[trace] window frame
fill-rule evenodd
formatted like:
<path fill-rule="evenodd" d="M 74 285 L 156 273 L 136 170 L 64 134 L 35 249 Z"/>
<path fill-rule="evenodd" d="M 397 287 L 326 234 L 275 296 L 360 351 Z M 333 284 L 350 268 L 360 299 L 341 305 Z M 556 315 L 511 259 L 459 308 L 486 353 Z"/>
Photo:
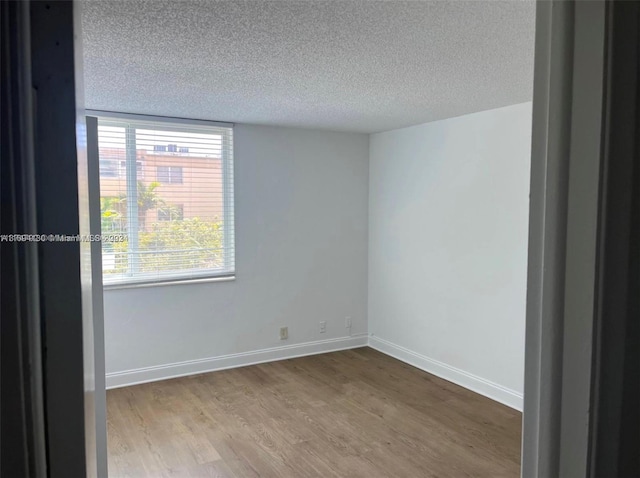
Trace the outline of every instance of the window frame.
<path fill-rule="evenodd" d="M 156 273 L 144 273 L 129 271 L 125 274 L 108 278 L 103 275 L 103 289 L 117 289 L 158 286 L 167 285 L 235 280 L 236 273 L 235 260 L 235 216 L 234 173 L 234 123 L 135 114 L 96 110 L 87 110 L 85 115 L 97 117 L 98 126 L 102 125 L 123 127 L 123 123 L 131 123 L 128 127 L 134 131 L 138 128 L 145 129 L 152 125 L 155 130 L 194 132 L 194 129 L 201 129 L 203 133 L 211 133 L 210 128 L 230 128 L 231 146 L 221 148 L 223 199 L 223 223 L 232 225 L 230 230 L 225 229 L 223 236 L 223 244 L 225 265 L 219 270 L 214 269 L 179 271 L 158 278 Z M 126 176 L 128 182 L 132 180 L 137 184 L 138 164 L 136 142 L 130 140 L 131 136 L 125 129 Z M 135 215 L 129 211 L 128 216 L 135 218 L 131 223 L 136 223 L 137 211 Z M 135 161 L 136 167 L 130 167 L 130 155 Z M 95 135 L 99 142 L 98 130 Z M 138 230 L 133 233 L 137 236 Z"/>
<path fill-rule="evenodd" d="M 156 166 L 156 177 L 158 182 L 165 185 L 180 185 L 184 184 L 183 166 L 163 165 L 161 166 Z M 161 169 L 163 174 L 163 178 L 161 180 Z M 174 179 L 180 179 L 178 181 Z"/>
<path fill-rule="evenodd" d="M 120 172 L 119 159 L 108 158 L 100 159 L 99 157 L 99 177 L 101 178 L 118 179 Z M 113 166 L 115 163 L 115 167 Z M 107 164 L 109 167 L 107 168 Z M 109 174 L 106 173 L 109 172 Z"/>

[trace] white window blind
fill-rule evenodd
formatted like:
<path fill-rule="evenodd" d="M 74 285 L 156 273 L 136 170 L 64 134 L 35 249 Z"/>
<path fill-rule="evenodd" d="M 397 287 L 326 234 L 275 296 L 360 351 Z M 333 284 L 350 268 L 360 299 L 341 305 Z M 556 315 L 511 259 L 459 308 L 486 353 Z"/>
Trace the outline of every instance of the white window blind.
<path fill-rule="evenodd" d="M 124 114 L 119 117 L 98 116 L 98 143 L 100 163 L 100 194 L 102 234 L 107 238 L 102 243 L 104 285 L 148 283 L 234 275 L 233 129 L 229 126 L 184 123 L 169 121 L 138 120 Z"/>

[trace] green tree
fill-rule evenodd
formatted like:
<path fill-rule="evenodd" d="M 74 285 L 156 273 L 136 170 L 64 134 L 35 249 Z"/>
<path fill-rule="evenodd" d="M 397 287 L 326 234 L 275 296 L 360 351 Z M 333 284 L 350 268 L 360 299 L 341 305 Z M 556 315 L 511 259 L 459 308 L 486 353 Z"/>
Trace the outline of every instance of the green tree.
<path fill-rule="evenodd" d="M 167 205 L 166 201 L 159 196 L 157 189 L 161 184 L 155 181 L 148 184 L 138 180 L 137 184 L 138 224 L 140 230 L 146 230 L 146 220 L 147 212 L 152 209 L 166 209 L 172 213 L 172 218 L 176 214 L 175 207 Z M 102 230 L 110 232 L 116 230 L 123 230 L 126 225 L 126 207 L 127 199 L 126 195 L 122 194 L 118 197 L 110 196 L 101 198 Z"/>
<path fill-rule="evenodd" d="M 176 260 L 176 252 L 180 255 L 182 261 L 180 265 L 190 269 L 204 269 L 220 267 L 224 264 L 223 243 L 223 230 L 221 221 L 210 221 L 202 220 L 196 217 L 179 220 L 165 221 L 154 223 L 150 232 L 141 232 L 139 238 L 139 251 L 153 251 L 153 254 L 141 254 L 141 271 L 173 270 L 177 267 Z"/>
<path fill-rule="evenodd" d="M 121 198 L 114 196 L 106 196 L 100 198 L 101 212 L 101 229 L 103 233 L 116 232 L 122 231 L 123 229 L 124 216 L 122 212 L 122 202 Z"/>
<path fill-rule="evenodd" d="M 183 220 L 165 221 L 153 223 L 150 231 L 141 231 L 139 235 L 140 267 L 140 272 L 170 271 L 177 270 L 179 266 L 189 269 L 212 269 L 224 266 L 223 244 L 224 240 L 223 223 L 217 220 L 208 221 L 197 218 L 188 218 Z M 109 252 L 114 254 L 113 268 L 105 269 L 105 273 L 125 273 L 128 269 L 128 241 L 116 242 L 109 246 Z M 181 263 L 176 263 L 176 253 L 180 253 Z"/>
<path fill-rule="evenodd" d="M 161 184 L 155 180 L 147 185 L 141 181 L 137 181 L 138 211 L 138 220 L 139 230 L 144 231 L 146 230 L 146 220 L 147 210 L 162 208 L 166 206 L 166 202 L 158 195 L 157 189 Z"/>
<path fill-rule="evenodd" d="M 182 210 L 161 198 L 157 190 L 161 183 L 153 182 L 148 184 L 138 181 L 137 186 L 138 224 L 139 231 L 136 251 L 140 253 L 140 272 L 171 271 L 177 268 L 196 269 L 215 269 L 224 265 L 223 243 L 224 235 L 222 222 L 216 218 L 212 220 L 203 220 L 197 217 L 183 219 Z M 101 197 L 101 206 L 102 228 L 104 232 L 126 231 L 127 227 L 127 213 L 126 196 L 122 195 L 118 197 Z M 110 267 L 105 268 L 105 273 L 125 273 L 129 268 L 129 241 L 104 243 L 102 252 L 110 254 L 113 259 Z M 148 211 L 154 209 L 163 210 L 169 220 L 153 222 L 147 231 L 146 217 Z M 180 255 L 181 261 L 176 263 L 176 254 Z"/>

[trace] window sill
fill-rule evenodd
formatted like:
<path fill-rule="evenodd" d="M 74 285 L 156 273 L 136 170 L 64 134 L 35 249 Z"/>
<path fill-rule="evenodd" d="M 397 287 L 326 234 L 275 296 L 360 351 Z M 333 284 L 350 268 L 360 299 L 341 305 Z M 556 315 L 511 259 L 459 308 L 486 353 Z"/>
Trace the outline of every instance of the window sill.
<path fill-rule="evenodd" d="M 201 278 L 183 279 L 168 280 L 166 281 L 151 282 L 115 283 L 103 285 L 103 290 L 108 290 L 131 289 L 140 288 L 159 287 L 177 285 L 184 285 L 219 282 L 224 282 L 235 281 L 236 277 L 234 275 L 230 276 L 206 277 Z"/>

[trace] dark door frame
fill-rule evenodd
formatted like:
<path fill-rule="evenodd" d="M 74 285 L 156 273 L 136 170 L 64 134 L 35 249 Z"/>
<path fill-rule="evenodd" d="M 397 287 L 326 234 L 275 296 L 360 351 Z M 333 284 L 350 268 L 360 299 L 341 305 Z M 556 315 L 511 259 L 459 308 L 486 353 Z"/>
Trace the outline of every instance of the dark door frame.
<path fill-rule="evenodd" d="M 638 456 L 640 425 L 638 414 L 640 371 L 638 335 L 640 289 L 638 171 L 638 25 L 638 2 L 591 1 L 541 2 L 537 4 L 531 183 L 522 470 L 523 477 L 588 476 L 639 476 Z"/>
<path fill-rule="evenodd" d="M 0 277 L 0 349 L 1 353 L 0 394 L 0 475 L 10 477 L 45 476 L 47 468 L 41 337 L 40 303 L 38 277 L 38 252 L 36 243 L 11 241 L 5 236 L 0 243 L 0 262 L 2 266 Z M 17 233 L 34 234 L 38 231 L 36 226 L 33 108 L 32 97 L 29 5 L 25 2 L 2 2 L 0 6 L 2 25 L 0 29 L 2 38 L 1 77 L 1 118 L 0 191 L 1 195 L 0 232 L 3 236 Z"/>
<path fill-rule="evenodd" d="M 640 476 L 640 80 L 640 4 L 636 2 L 610 2 L 607 6 L 607 38 L 606 101 L 601 187 L 597 308 L 595 317 L 592 396 L 593 417 L 590 424 L 590 469 L 592 477 L 613 476 Z"/>
<path fill-rule="evenodd" d="M 91 243 L 55 240 L 55 236 L 89 235 L 86 143 L 82 91 L 82 67 L 77 9 L 82 3 L 65 0 L 53 1 L 2 1 L 2 100 L 2 234 L 38 234 L 39 241 L 2 243 L 2 417 L 2 476 L 47 476 L 51 478 L 97 476 L 96 455 L 93 314 L 91 282 Z M 12 349 L 4 347 L 5 342 L 15 337 L 18 341 Z M 7 412 L 16 412 L 15 419 L 7 421 Z M 4 400 L 11 393 L 21 400 Z M 54 237 L 42 241 L 42 235 Z"/>

